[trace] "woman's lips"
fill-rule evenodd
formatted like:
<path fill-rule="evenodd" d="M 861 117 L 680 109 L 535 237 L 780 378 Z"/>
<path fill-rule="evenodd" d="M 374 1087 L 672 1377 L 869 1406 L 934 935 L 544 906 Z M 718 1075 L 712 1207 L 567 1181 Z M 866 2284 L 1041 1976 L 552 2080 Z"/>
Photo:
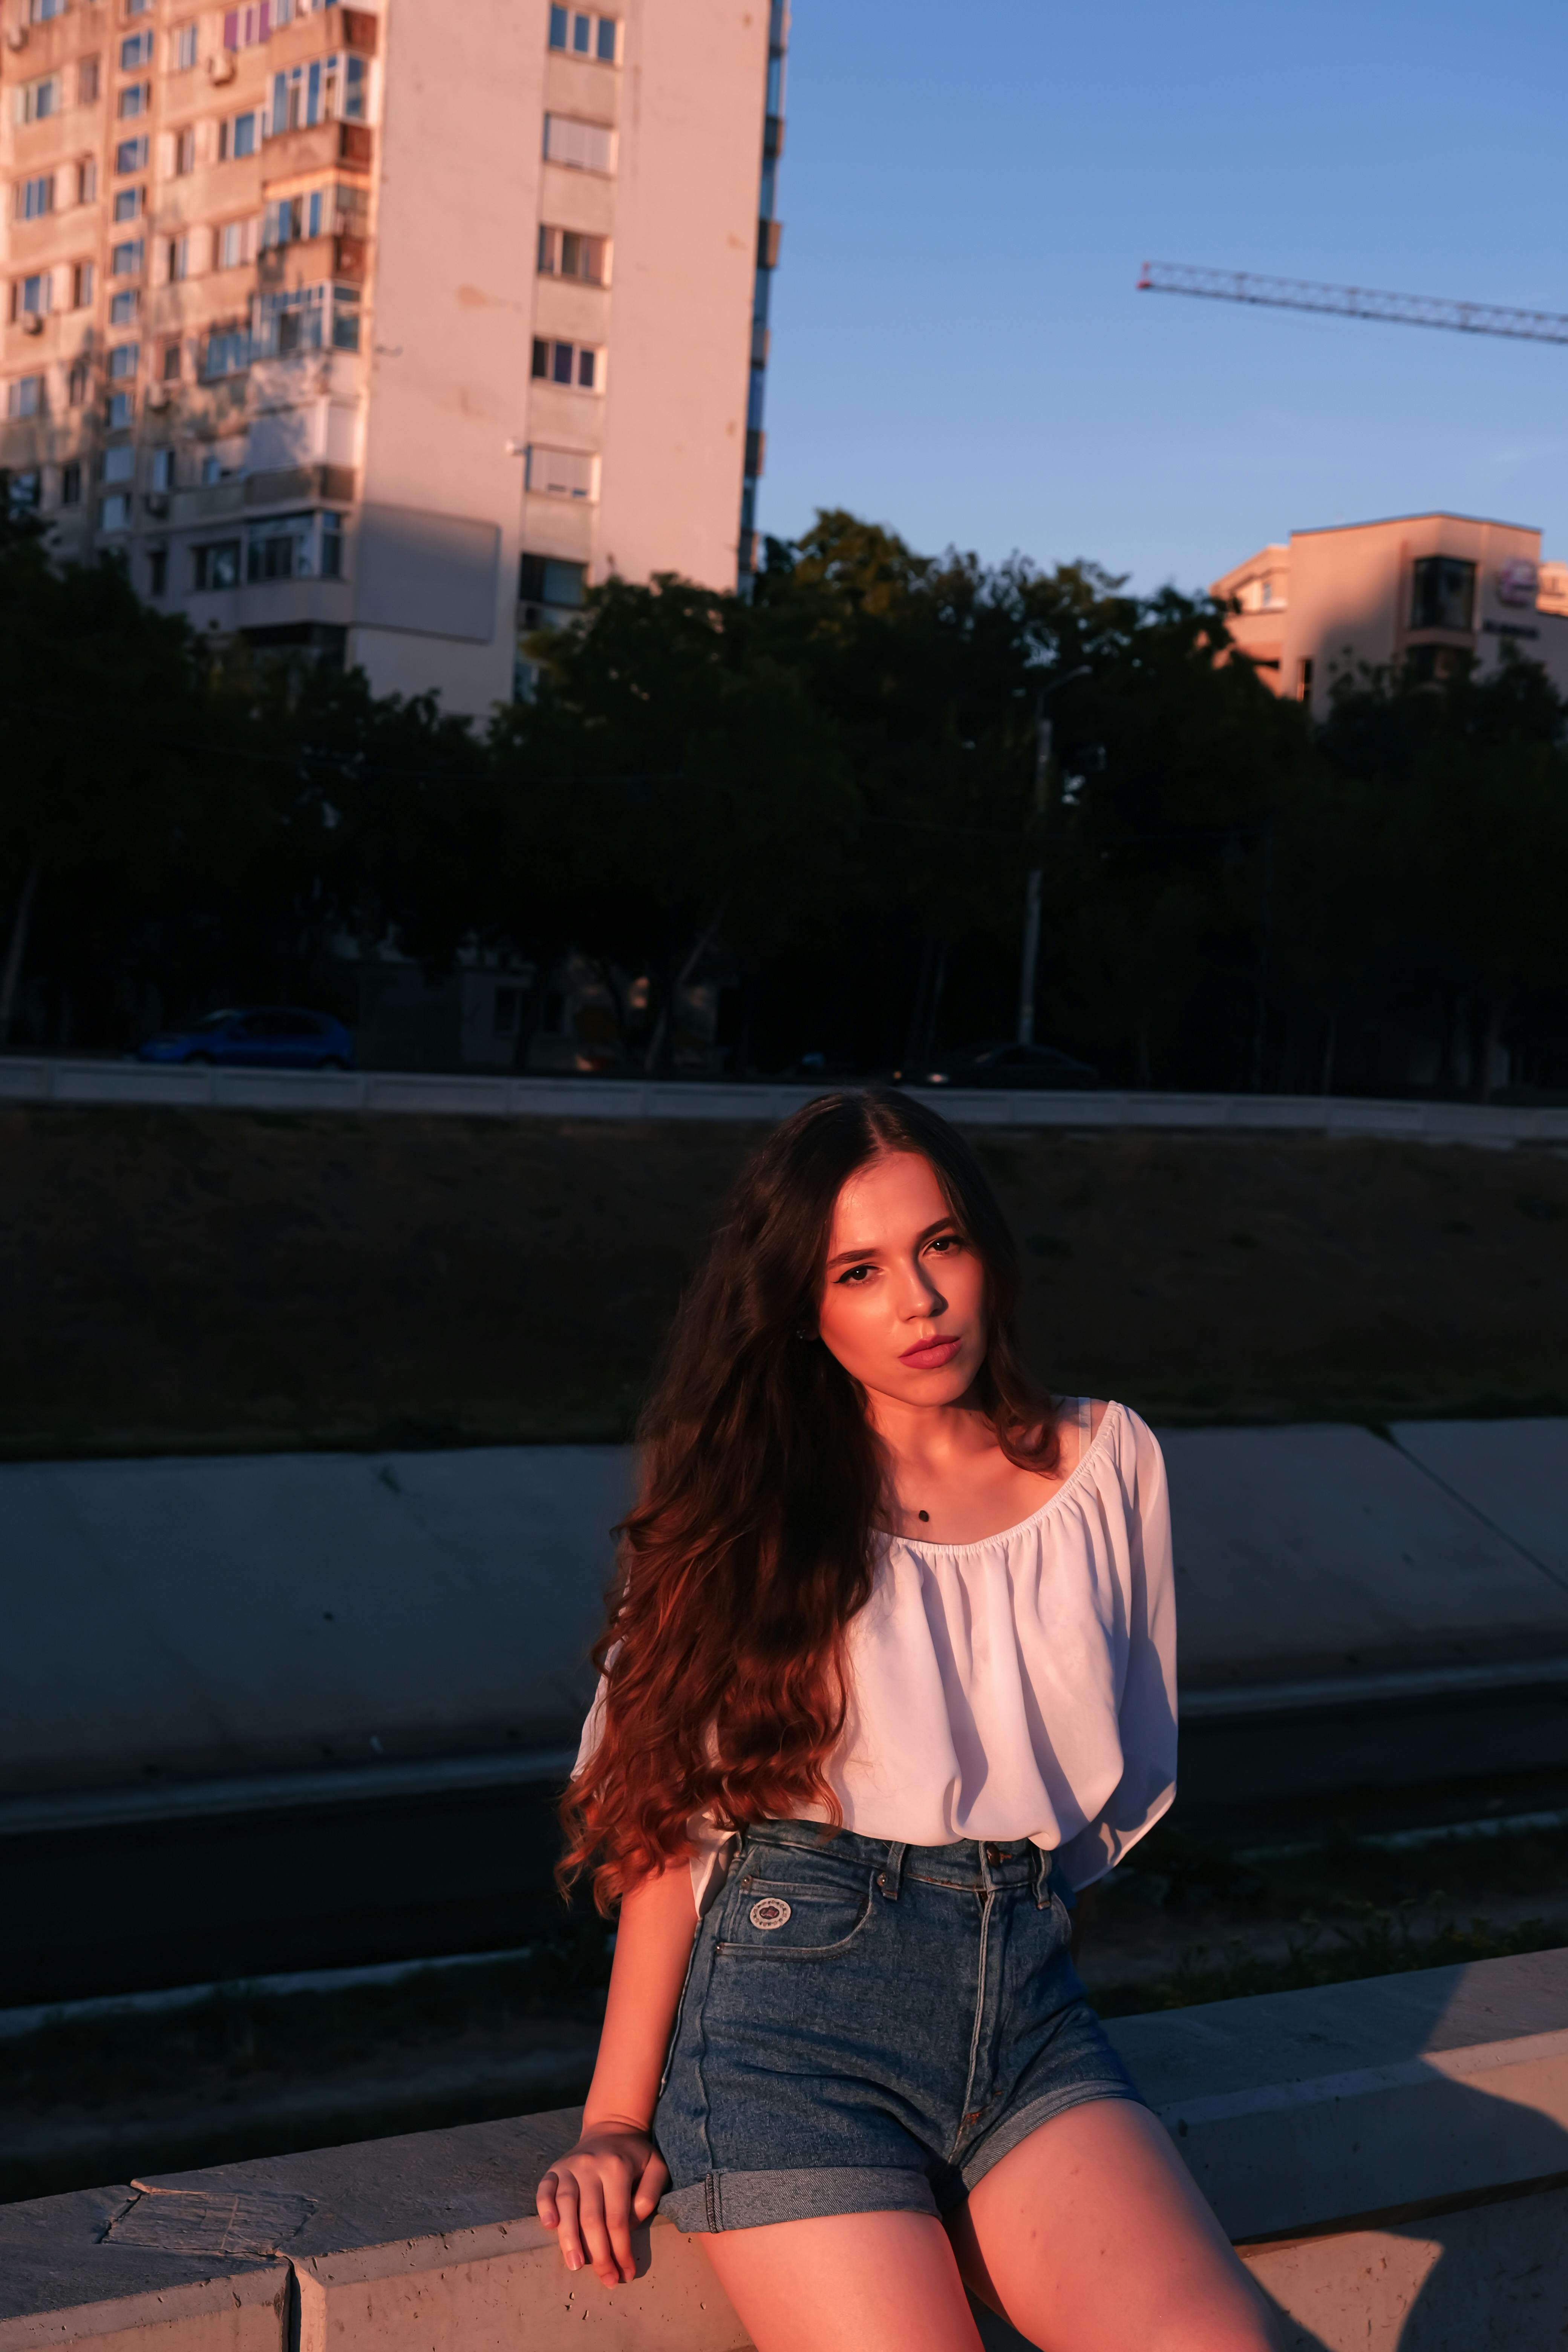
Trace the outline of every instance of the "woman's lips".
<path fill-rule="evenodd" d="M 923 1340 L 901 1355 L 900 1361 L 913 1369 L 939 1369 L 946 1365 L 957 1352 L 963 1343 L 960 1338 L 939 1335 L 932 1339 Z"/>

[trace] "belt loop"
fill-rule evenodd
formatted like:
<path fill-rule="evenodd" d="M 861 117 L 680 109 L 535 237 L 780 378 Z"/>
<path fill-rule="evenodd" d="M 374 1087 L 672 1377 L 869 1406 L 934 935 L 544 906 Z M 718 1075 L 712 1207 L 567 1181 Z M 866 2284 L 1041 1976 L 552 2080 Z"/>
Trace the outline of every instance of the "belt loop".
<path fill-rule="evenodd" d="M 1049 1906 L 1050 1885 L 1055 1861 L 1054 1852 L 1037 1846 L 1033 1848 L 1034 1861 L 1034 1892 L 1037 1909 Z"/>
<path fill-rule="evenodd" d="M 889 1844 L 883 1868 L 878 1876 L 878 1885 L 885 1899 L 896 1902 L 899 1897 L 907 1847 L 905 1843 L 900 1842 Z"/>

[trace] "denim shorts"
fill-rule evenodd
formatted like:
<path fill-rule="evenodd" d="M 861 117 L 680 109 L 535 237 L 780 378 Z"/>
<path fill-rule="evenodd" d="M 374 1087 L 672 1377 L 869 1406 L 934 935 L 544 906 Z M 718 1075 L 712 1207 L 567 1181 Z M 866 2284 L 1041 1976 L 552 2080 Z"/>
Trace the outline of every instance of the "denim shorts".
<path fill-rule="evenodd" d="M 671 2178 L 659 2210 L 686 2231 L 718 2231 L 835 2214 L 892 2210 L 940 2214 L 956 2206 L 994 2164 L 1047 2120 L 1084 2101 L 1140 2096 L 1088 2003 L 1069 1958 L 1069 1915 L 1049 1856 L 1025 1841 L 908 1846 L 804 1822 L 773 1822 L 747 1832 L 728 1881 L 696 1936 L 655 2116 L 654 2135 Z"/>

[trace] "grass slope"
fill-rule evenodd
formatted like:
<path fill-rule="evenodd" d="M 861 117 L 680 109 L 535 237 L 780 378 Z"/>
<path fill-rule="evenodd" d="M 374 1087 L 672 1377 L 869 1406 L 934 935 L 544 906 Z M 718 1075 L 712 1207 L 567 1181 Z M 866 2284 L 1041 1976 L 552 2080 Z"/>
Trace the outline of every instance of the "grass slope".
<path fill-rule="evenodd" d="M 13 1455 L 208 1447 L 436 1444 L 611 1436 L 627 1428 L 670 1311 L 757 1129 L 731 1125 L 342 1118 L 95 1109 L 11 1109 L 0 1115 L 0 1448 Z M 1553 1153 L 1291 1139 L 1011 1134 L 976 1138 L 1025 1246 L 1027 1337 L 1039 1371 L 1060 1391 L 1117 1394 L 1167 1422 L 1568 1410 L 1568 1159 Z"/>

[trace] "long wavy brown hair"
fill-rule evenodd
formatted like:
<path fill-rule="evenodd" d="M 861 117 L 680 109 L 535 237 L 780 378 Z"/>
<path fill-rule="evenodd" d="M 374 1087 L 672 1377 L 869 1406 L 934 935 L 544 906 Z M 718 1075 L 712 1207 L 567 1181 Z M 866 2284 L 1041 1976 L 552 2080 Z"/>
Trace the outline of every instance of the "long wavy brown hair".
<path fill-rule="evenodd" d="M 729 1829 L 820 1808 L 837 1824 L 843 1813 L 825 1773 L 846 1716 L 845 1630 L 871 1594 L 877 1525 L 887 1506 L 884 1460 L 865 1416 L 862 1390 L 814 1334 L 834 1206 L 847 1178 L 879 1155 L 910 1152 L 925 1158 L 985 1275 L 987 1350 L 974 1393 L 1010 1460 L 1047 1474 L 1059 1454 L 1054 1404 L 1025 1372 L 1015 1328 L 1019 1271 L 1012 1234 L 976 1157 L 956 1129 L 919 1099 L 879 1088 L 824 1095 L 784 1122 L 744 1167 L 705 1265 L 682 1300 L 640 1428 L 641 1497 L 623 1524 L 606 1625 L 592 1654 L 606 1679 L 602 1737 L 562 1801 L 567 1847 L 558 1872 L 563 1889 L 590 1869 L 596 1904 L 607 1912 L 630 1885 L 688 1852 L 689 1819 L 705 1811 Z"/>

